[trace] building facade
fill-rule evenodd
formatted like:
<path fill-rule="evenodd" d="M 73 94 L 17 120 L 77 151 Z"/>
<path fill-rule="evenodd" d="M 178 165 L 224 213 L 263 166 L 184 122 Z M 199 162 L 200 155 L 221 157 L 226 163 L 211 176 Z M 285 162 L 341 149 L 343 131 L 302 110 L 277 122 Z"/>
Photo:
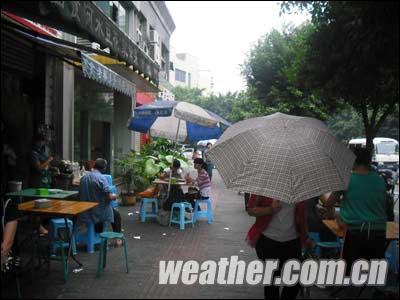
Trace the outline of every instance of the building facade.
<path fill-rule="evenodd" d="M 171 47 L 170 66 L 169 73 L 170 83 L 174 86 L 181 86 L 191 88 L 198 88 L 203 90 L 203 95 L 210 95 L 213 91 L 213 86 L 214 86 L 212 74 L 210 70 L 204 70 L 199 67 L 199 59 L 189 53 L 177 53 L 173 47 Z"/>
<path fill-rule="evenodd" d="M 140 136 L 128 130 L 126 125 L 137 102 L 137 93 L 158 93 L 161 74 L 168 81 L 169 55 L 169 39 L 175 27 L 172 17 L 163 1 L 56 1 L 38 2 L 2 2 L 2 37 L 1 80 L 6 88 L 2 91 L 2 129 L 10 140 L 15 140 L 14 133 L 19 136 L 13 146 L 17 152 L 29 152 L 34 134 L 39 131 L 46 131 L 50 141 L 51 152 L 59 158 L 75 161 L 93 160 L 101 155 L 109 160 L 112 173 L 112 161 L 133 149 L 139 149 Z M 25 21 L 48 29 L 52 35 L 27 25 Z M 23 180 L 26 184 L 26 174 L 14 176 L 13 180 Z M 22 59 L 14 54 L 26 52 Z M 14 114 L 16 118 L 9 118 Z M 24 159 L 28 159 L 27 153 Z"/>

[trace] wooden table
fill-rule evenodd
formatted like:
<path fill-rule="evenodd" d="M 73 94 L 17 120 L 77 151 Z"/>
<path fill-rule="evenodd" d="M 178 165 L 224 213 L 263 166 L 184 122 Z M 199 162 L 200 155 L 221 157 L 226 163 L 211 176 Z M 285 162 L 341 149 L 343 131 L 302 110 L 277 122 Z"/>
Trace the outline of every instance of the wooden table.
<path fill-rule="evenodd" d="M 64 200 L 50 199 L 50 208 L 35 208 L 35 200 L 19 204 L 18 207 L 19 211 L 25 214 L 32 214 L 50 216 L 55 216 L 63 218 L 65 222 L 65 226 L 67 233 L 69 245 L 68 252 L 66 258 L 66 265 L 68 266 L 68 260 L 70 255 L 78 265 L 80 269 L 83 265 L 76 259 L 74 254 L 71 252 L 72 244 L 72 237 L 76 224 L 76 220 L 79 214 L 83 213 L 97 206 L 99 204 L 96 202 L 70 201 Z M 73 229 L 71 233 L 68 226 L 68 217 L 71 217 L 73 220 Z M 66 281 L 68 276 L 68 268 L 64 275 L 64 280 Z"/>
<path fill-rule="evenodd" d="M 340 238 L 344 238 L 345 234 L 346 227 L 340 227 L 335 219 L 331 220 L 323 220 L 323 222 L 334 234 Z M 399 239 L 399 224 L 394 222 L 387 222 L 386 237 L 386 239 L 390 241 Z"/>
<path fill-rule="evenodd" d="M 398 224 L 394 222 L 387 222 L 386 237 L 385 250 L 385 252 L 387 248 L 391 241 L 400 239 L 399 238 L 399 224 Z M 323 220 L 323 222 L 334 234 L 340 238 L 344 238 L 346 233 L 346 226 L 341 226 L 340 227 L 335 218 L 331 220 Z M 344 287 L 340 287 L 331 292 L 330 295 L 332 297 L 336 297 L 336 295 L 344 289 Z M 342 247 L 340 257 L 341 258 L 343 258 L 343 245 Z"/>
<path fill-rule="evenodd" d="M 52 199 L 50 201 L 51 204 L 49 208 L 35 208 L 35 200 L 23 203 L 18 205 L 18 210 L 25 213 L 32 213 L 46 215 L 59 216 L 63 217 L 66 216 L 75 217 L 84 212 L 96 207 L 99 203 L 93 202 L 73 201 Z"/>
<path fill-rule="evenodd" d="M 6 197 L 14 197 L 19 198 L 19 203 L 22 203 L 22 198 L 33 198 L 37 199 L 42 198 L 63 199 L 65 199 L 71 197 L 78 196 L 79 192 L 77 191 L 70 191 L 62 190 L 62 192 L 52 193 L 47 194 L 49 195 L 38 195 L 36 190 L 38 190 L 35 188 L 30 188 L 15 192 L 14 192 L 6 194 Z"/>

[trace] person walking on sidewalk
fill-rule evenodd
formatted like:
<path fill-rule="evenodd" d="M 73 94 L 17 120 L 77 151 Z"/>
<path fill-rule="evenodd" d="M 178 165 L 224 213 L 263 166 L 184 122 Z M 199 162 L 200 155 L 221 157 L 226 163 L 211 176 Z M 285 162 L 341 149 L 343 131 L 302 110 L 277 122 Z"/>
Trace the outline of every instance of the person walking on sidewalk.
<path fill-rule="evenodd" d="M 247 235 L 246 240 L 251 247 L 255 248 L 258 258 L 262 260 L 273 259 L 279 259 L 279 267 L 273 276 L 280 275 L 282 267 L 287 260 L 292 259 L 301 260 L 301 252 L 302 246 L 306 248 L 312 247 L 312 243 L 308 238 L 308 232 L 306 224 L 306 200 L 297 204 L 289 204 L 267 197 L 251 194 L 249 198 L 247 210 L 249 215 L 256 218 L 256 222 L 250 229 Z M 265 299 L 295 299 L 300 289 L 300 284 L 292 286 L 284 286 L 280 295 L 280 286 L 268 285 L 264 285 L 264 293 Z"/>
<path fill-rule="evenodd" d="M 207 147 L 204 152 L 204 159 L 207 166 L 207 169 L 206 169 L 209 176 L 210 181 L 212 180 L 212 176 L 214 165 L 211 160 L 208 153 L 211 148 L 212 148 L 212 143 L 208 142 L 206 146 Z"/>

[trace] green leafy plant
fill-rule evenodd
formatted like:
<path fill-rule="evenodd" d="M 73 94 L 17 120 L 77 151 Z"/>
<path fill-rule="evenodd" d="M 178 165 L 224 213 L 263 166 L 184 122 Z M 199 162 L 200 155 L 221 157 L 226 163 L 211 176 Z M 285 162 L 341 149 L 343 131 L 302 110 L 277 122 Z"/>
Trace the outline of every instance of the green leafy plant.
<path fill-rule="evenodd" d="M 137 153 L 133 150 L 127 154 L 121 159 L 115 160 L 116 174 L 122 176 L 127 192 L 130 193 L 141 192 L 150 186 L 152 181 L 161 174 L 164 169 L 172 165 L 173 159 L 179 159 L 182 168 L 187 168 L 188 164 L 186 159 L 180 151 L 174 149 L 172 143 L 165 139 L 158 139 L 143 147 L 141 153 Z"/>
<path fill-rule="evenodd" d="M 124 186 L 125 184 L 125 189 L 128 194 L 134 194 L 135 192 L 139 192 L 145 189 L 149 184 L 148 180 L 142 173 L 141 161 L 138 157 L 138 155 L 135 151 L 131 151 L 122 158 L 115 161 L 116 173 L 123 178 Z"/>

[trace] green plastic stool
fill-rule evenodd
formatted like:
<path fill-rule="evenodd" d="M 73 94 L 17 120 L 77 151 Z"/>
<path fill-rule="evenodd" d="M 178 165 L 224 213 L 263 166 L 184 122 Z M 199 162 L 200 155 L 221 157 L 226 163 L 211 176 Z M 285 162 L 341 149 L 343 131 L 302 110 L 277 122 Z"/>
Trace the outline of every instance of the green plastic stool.
<path fill-rule="evenodd" d="M 126 240 L 123 234 L 122 233 L 112 232 L 101 232 L 100 235 L 101 242 L 100 245 L 100 252 L 99 256 L 98 267 L 96 277 L 99 278 L 101 274 L 101 271 L 106 267 L 107 245 L 107 241 L 110 239 L 115 239 L 117 238 L 122 240 L 123 242 L 125 258 L 126 272 L 127 273 L 129 273 L 128 260 L 127 253 Z"/>
<path fill-rule="evenodd" d="M 61 249 L 61 258 L 60 258 L 62 266 L 63 272 L 64 282 L 67 282 L 68 276 L 68 268 L 67 259 L 64 247 L 64 242 L 62 241 L 55 241 L 54 243 L 57 247 Z"/>

